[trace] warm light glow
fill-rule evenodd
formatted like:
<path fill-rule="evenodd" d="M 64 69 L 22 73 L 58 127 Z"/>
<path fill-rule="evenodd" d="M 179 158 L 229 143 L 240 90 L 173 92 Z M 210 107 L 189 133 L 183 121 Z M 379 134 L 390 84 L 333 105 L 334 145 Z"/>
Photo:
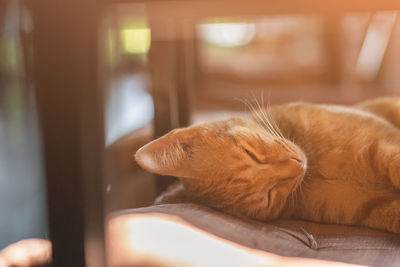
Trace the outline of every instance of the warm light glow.
<path fill-rule="evenodd" d="M 346 266 L 355 266 L 347 264 L 300 258 L 288 258 L 242 246 L 233 242 L 220 238 L 193 226 L 181 219 L 171 215 L 152 213 L 144 214 L 128 214 L 115 217 L 110 220 L 108 226 L 108 259 L 111 267 L 116 266 L 146 265 L 175 266 L 238 266 L 242 267 L 247 266 L 329 266 L 333 267 Z"/>
<path fill-rule="evenodd" d="M 383 12 L 378 12 L 374 14 L 372 18 L 369 26 L 360 52 L 356 67 L 358 75 L 367 81 L 371 81 L 375 80 L 379 72 L 389 41 L 394 25 L 397 15 L 397 11 L 387 11 Z"/>
<path fill-rule="evenodd" d="M 175 266 L 251 266 L 259 264 L 269 264 L 273 263 L 275 259 L 266 259 L 258 255 L 242 249 L 238 246 L 233 246 L 229 241 L 225 241 L 208 233 L 195 228 L 171 216 L 165 215 L 145 214 L 147 215 L 132 215 L 129 219 L 125 216 L 113 220 L 110 225 L 114 242 L 109 245 L 114 246 L 118 246 L 119 255 L 113 260 L 125 260 L 121 265 L 127 264 L 149 262 L 154 263 L 161 262 L 168 265 Z M 116 233 L 118 238 L 114 239 Z"/>
<path fill-rule="evenodd" d="M 122 32 L 122 42 L 124 51 L 128 53 L 137 54 L 144 54 L 148 52 L 150 48 L 151 38 L 151 32 L 149 28 L 139 28 L 137 29 L 123 29 Z"/>
<path fill-rule="evenodd" d="M 51 258 L 51 245 L 50 241 L 42 239 L 25 239 L 10 245 L 0 251 L 0 267 L 7 266 L 15 266 L 24 267 L 41 265 L 50 262 Z"/>
<path fill-rule="evenodd" d="M 250 23 L 212 23 L 208 24 L 203 24 L 199 26 L 200 33 L 202 37 L 206 42 L 225 47 L 229 47 L 242 46 L 248 44 L 253 38 L 255 34 L 255 25 Z"/>

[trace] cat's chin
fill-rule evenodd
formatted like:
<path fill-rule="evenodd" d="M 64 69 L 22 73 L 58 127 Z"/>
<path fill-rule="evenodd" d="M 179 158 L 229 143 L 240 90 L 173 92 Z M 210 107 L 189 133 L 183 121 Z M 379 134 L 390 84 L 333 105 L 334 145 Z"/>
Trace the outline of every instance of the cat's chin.
<path fill-rule="evenodd" d="M 292 193 L 293 193 L 299 189 L 300 188 L 306 174 L 307 168 L 307 159 L 305 158 L 299 162 L 299 166 L 298 173 L 290 178 L 292 184 L 292 188 L 288 191 Z"/>
<path fill-rule="evenodd" d="M 304 171 L 294 178 L 293 181 L 294 181 L 291 188 L 286 196 L 288 200 L 294 196 L 297 196 L 302 190 L 302 186 L 304 179 L 306 175 L 306 168 L 304 168 Z M 292 203 L 290 200 L 289 203 Z"/>

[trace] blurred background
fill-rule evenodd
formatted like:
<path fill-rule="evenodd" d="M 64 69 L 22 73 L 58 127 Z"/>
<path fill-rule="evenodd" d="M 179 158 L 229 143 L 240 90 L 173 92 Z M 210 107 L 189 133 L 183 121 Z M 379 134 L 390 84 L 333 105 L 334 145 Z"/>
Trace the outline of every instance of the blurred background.
<path fill-rule="evenodd" d="M 271 104 L 298 101 L 349 104 L 375 97 L 387 95 L 398 95 L 400 82 L 400 23 L 398 10 L 376 10 L 348 11 L 339 9 L 334 12 L 313 10 L 296 12 L 296 7 L 285 9 L 244 9 L 240 6 L 226 10 L 191 7 L 175 1 L 171 4 L 166 1 L 149 1 L 149 3 L 118 3 L 106 4 L 97 21 L 97 40 L 99 89 L 103 95 L 104 144 L 106 163 L 104 167 L 104 204 L 106 212 L 149 205 L 167 184 L 138 167 L 133 158 L 135 151 L 150 140 L 165 133 L 171 129 L 210 119 L 220 118 L 231 114 L 240 115 L 247 112 L 242 100 L 256 101 L 264 98 Z M 47 212 L 42 137 L 35 96 L 35 59 L 33 55 L 36 30 L 31 8 L 23 1 L 0 1 L 0 249 L 13 242 L 28 237 L 47 237 Z"/>

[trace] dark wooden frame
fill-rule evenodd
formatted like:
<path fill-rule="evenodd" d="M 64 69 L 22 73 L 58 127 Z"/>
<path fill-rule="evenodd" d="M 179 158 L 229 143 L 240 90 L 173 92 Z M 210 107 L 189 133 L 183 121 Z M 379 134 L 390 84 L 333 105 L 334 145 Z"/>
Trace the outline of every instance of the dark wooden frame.
<path fill-rule="evenodd" d="M 27 3 L 32 14 L 34 26 L 34 80 L 43 144 L 48 205 L 49 235 L 53 247 L 52 266 L 106 266 L 106 257 L 104 237 L 104 195 L 103 176 L 104 156 L 103 91 L 99 82 L 98 71 L 98 21 L 102 8 L 102 1 L 32 1 Z"/>

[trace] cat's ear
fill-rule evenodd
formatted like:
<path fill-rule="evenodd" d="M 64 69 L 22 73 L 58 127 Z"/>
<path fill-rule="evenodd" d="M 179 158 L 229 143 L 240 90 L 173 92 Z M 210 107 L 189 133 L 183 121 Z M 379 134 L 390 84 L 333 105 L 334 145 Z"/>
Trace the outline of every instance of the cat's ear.
<path fill-rule="evenodd" d="M 155 173 L 162 175 L 168 175 L 187 178 L 191 178 L 194 176 L 191 166 L 191 156 L 193 153 L 193 149 L 197 133 L 196 133 L 195 129 L 186 128 L 184 129 L 180 129 L 174 130 L 167 134 L 147 144 L 138 150 L 135 155 L 136 160 L 140 166 L 149 171 Z"/>

